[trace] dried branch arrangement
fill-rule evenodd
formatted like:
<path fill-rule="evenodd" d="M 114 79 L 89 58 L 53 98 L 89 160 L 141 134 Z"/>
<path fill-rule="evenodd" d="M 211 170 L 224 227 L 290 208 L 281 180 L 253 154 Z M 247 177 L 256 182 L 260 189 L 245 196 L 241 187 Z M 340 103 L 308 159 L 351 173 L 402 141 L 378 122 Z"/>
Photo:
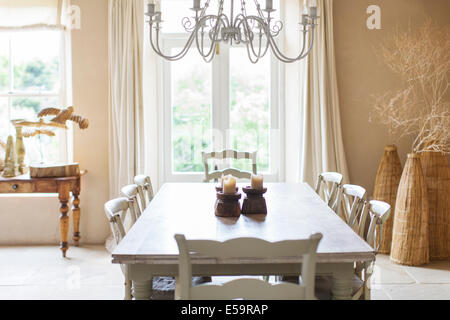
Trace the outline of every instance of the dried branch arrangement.
<path fill-rule="evenodd" d="M 398 90 L 376 97 L 372 117 L 378 120 L 389 128 L 390 135 L 399 139 L 406 136 L 413 137 L 412 151 L 416 153 L 431 152 L 439 152 L 450 153 L 450 93 L 449 86 L 450 64 L 450 27 L 437 27 L 429 18 L 424 25 L 416 32 L 411 31 L 402 33 L 397 31 L 386 41 L 381 46 L 381 55 L 384 61 L 393 72 L 399 75 L 402 81 L 402 86 Z"/>

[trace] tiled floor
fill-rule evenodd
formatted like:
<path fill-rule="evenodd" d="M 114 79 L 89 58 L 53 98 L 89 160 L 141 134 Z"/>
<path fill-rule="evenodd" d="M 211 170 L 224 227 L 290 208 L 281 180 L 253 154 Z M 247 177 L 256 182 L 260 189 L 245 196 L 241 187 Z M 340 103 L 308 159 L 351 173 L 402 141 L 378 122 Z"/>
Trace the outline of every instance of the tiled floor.
<path fill-rule="evenodd" d="M 62 259 L 58 247 L 52 246 L 41 246 L 37 247 L 0 247 L 0 300 L 5 299 L 123 299 L 123 277 L 119 266 L 110 264 L 110 254 L 101 246 L 85 246 L 81 248 L 70 247 L 68 254 L 70 258 Z M 391 263 L 388 256 L 378 255 L 373 280 L 372 298 L 377 300 L 394 299 L 450 299 L 450 261 L 434 262 L 426 266 L 418 268 L 401 266 Z"/>

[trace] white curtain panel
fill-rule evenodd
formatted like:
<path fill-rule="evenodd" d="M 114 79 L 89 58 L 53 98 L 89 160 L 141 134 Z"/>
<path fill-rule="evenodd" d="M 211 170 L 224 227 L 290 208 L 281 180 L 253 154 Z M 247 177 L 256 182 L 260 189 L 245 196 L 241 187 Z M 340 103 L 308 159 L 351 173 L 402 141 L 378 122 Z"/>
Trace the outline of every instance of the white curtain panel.
<path fill-rule="evenodd" d="M 342 135 L 337 82 L 333 30 L 333 0 L 316 0 L 320 16 L 316 32 L 316 41 L 309 57 L 300 63 L 301 82 L 300 99 L 300 171 L 300 181 L 304 181 L 314 185 L 319 173 L 329 171 L 340 172 L 344 177 L 344 181 L 349 182 L 348 173 Z"/>
<path fill-rule="evenodd" d="M 140 172 L 144 162 L 143 103 L 143 66 L 144 0 L 109 0 L 109 60 L 110 82 L 109 117 L 109 147 L 110 193 L 111 199 L 119 196 L 122 187 L 133 182 L 134 176 Z"/>

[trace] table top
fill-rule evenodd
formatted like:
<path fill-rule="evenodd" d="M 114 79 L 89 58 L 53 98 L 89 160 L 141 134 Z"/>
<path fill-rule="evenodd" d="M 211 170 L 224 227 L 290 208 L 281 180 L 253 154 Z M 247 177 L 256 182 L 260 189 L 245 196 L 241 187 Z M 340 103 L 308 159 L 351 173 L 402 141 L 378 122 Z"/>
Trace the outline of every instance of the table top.
<path fill-rule="evenodd" d="M 214 213 L 214 206 L 216 199 L 215 185 L 204 183 L 169 183 L 164 185 L 141 216 L 114 251 L 112 255 L 113 263 L 134 264 L 178 264 L 178 249 L 174 237 L 176 233 L 185 234 L 187 239 L 205 239 L 223 241 L 240 237 L 256 237 L 270 242 L 307 238 L 312 234 L 319 232 L 324 235 L 319 245 L 317 259 L 318 263 L 332 263 L 375 260 L 374 250 L 327 206 L 308 184 L 269 183 L 264 185 L 268 190 L 265 195 L 268 211 L 268 215 L 242 215 L 238 218 L 217 218 Z M 299 261 L 300 257 L 293 257 L 280 261 L 265 261 L 264 257 L 253 263 L 294 263 Z M 217 263 L 211 259 L 203 259 L 201 263 Z M 196 262 L 194 257 L 192 263 L 200 263 L 200 259 Z"/>
<path fill-rule="evenodd" d="M 88 171 L 86 170 L 81 170 L 80 175 L 78 176 L 58 177 L 38 178 L 31 178 L 29 173 L 24 174 L 9 178 L 4 177 L 0 175 L 0 183 L 3 182 L 29 182 L 47 180 L 57 180 L 61 181 L 68 180 L 74 180 L 78 179 L 82 176 L 86 175 Z"/>

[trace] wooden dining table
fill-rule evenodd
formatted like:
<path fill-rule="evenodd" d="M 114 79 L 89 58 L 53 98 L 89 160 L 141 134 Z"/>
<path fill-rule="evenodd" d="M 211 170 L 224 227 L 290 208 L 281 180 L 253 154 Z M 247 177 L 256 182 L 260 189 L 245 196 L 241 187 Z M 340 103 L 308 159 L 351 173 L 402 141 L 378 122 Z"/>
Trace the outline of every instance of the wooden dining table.
<path fill-rule="evenodd" d="M 163 276 L 178 277 L 178 250 L 174 235 L 178 233 L 185 235 L 187 239 L 205 239 L 223 241 L 240 237 L 255 237 L 272 242 L 307 238 L 312 234 L 319 232 L 324 234 L 317 251 L 317 273 L 332 275 L 332 298 L 337 299 L 351 299 L 354 273 L 354 261 L 369 262 L 376 260 L 374 250 L 362 239 L 340 218 L 335 214 L 308 184 L 270 183 L 265 185 L 268 190 L 265 195 L 268 211 L 267 215 L 242 215 L 238 218 L 217 218 L 214 213 L 214 205 L 217 197 L 214 184 L 198 183 L 166 183 L 161 189 L 112 254 L 112 263 L 128 265 L 129 278 L 133 281 L 134 295 L 135 299 L 150 299 L 152 292 L 152 277 Z M 191 259 L 193 276 L 277 275 L 294 276 L 300 275 L 301 265 L 301 257 L 289 257 L 274 259 L 262 257 L 255 259 L 233 259 L 219 260 L 214 258 L 195 256 Z"/>

